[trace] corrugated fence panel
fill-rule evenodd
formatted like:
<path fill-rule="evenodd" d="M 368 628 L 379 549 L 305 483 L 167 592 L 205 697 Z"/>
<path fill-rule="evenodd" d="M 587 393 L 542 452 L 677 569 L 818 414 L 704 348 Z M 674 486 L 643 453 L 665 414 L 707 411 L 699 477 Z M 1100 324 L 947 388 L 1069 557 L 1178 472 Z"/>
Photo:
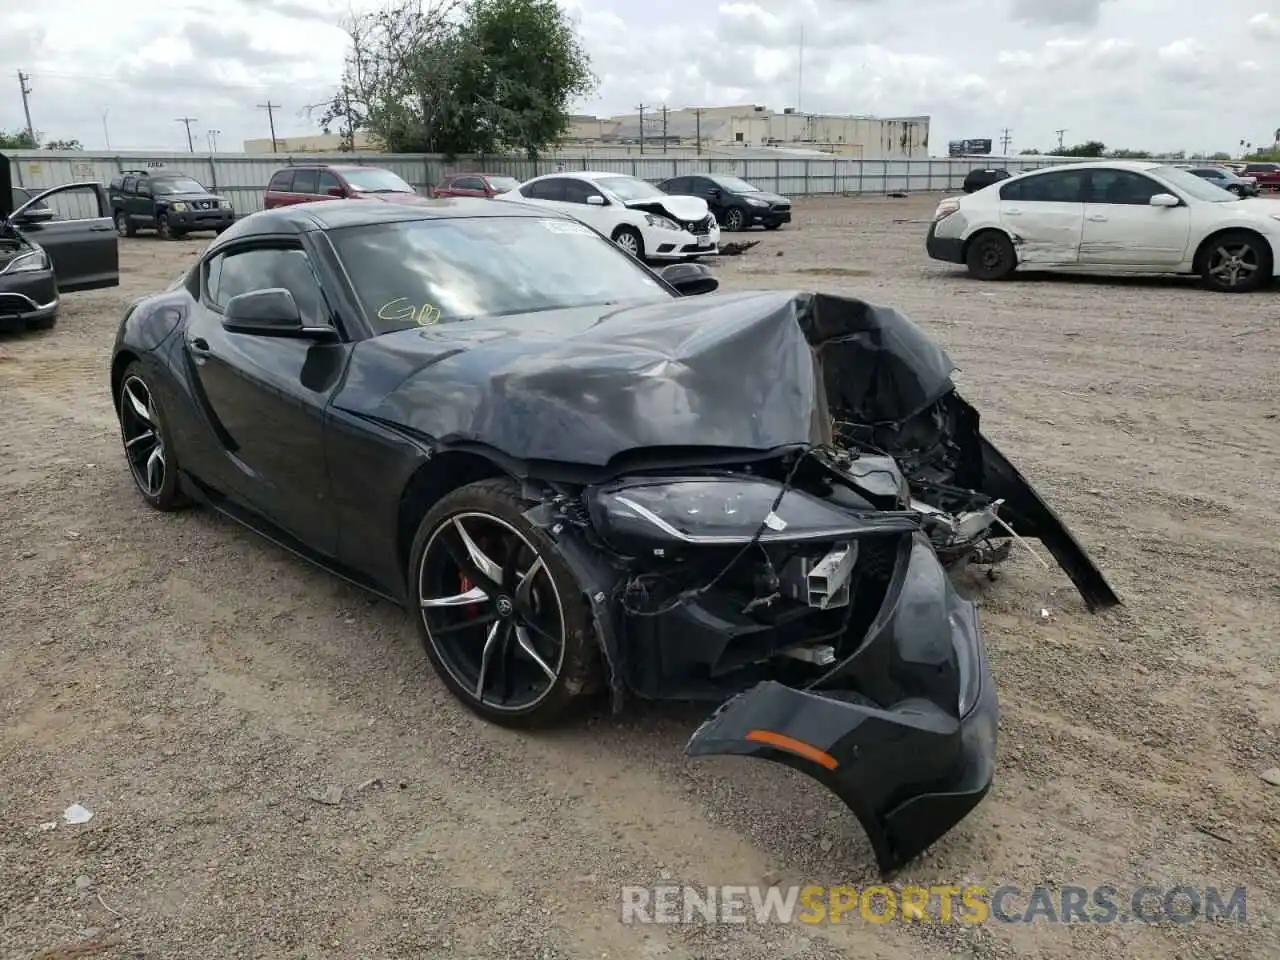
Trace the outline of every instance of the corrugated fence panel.
<path fill-rule="evenodd" d="M 673 177 L 706 171 L 745 178 L 762 189 L 793 197 L 904 192 L 958 191 L 969 170 L 1000 166 L 1015 173 L 1076 160 L 1056 157 L 872 160 L 832 158 L 690 156 L 687 152 L 670 155 L 561 156 L 537 160 L 518 157 L 460 157 L 452 159 L 426 155 L 336 154 L 198 155 L 178 153 L 18 151 L 8 154 L 13 185 L 37 190 L 72 182 L 93 181 L 108 182 L 122 171 L 132 169 L 171 170 L 187 174 L 230 200 L 240 215 L 261 210 L 265 189 L 273 173 L 282 167 L 306 163 L 356 164 L 389 168 L 423 193 L 452 172 L 479 171 L 508 175 L 523 180 L 560 170 L 594 170 L 635 176 L 655 183 Z M 92 205 L 87 194 L 74 194 L 49 201 L 60 216 L 92 216 Z"/>

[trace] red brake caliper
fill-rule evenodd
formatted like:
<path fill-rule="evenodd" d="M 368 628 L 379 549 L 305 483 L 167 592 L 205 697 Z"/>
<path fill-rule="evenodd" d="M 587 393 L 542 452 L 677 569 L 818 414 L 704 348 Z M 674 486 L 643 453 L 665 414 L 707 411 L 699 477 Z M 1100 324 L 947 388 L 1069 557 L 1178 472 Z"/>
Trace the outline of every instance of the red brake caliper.
<path fill-rule="evenodd" d="M 459 585 L 460 593 L 465 594 L 475 586 L 465 574 L 459 574 Z M 477 604 L 468 604 L 464 609 L 468 619 L 475 619 L 478 613 Z"/>

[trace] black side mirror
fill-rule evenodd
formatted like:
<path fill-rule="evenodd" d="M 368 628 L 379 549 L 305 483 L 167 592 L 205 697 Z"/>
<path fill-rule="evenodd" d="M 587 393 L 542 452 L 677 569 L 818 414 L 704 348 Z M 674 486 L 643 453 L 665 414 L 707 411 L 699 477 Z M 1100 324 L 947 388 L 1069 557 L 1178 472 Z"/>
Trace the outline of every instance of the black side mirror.
<path fill-rule="evenodd" d="M 15 218 L 15 222 L 19 224 L 34 224 L 48 222 L 54 220 L 56 215 L 54 211 L 46 206 L 42 208 L 35 208 L 26 210 L 22 214 Z"/>
<path fill-rule="evenodd" d="M 677 263 L 664 268 L 660 274 L 663 280 L 676 289 L 681 296 L 692 296 L 710 293 L 718 289 L 718 280 L 706 265 L 695 263 Z"/>
<path fill-rule="evenodd" d="M 715 199 L 719 199 L 722 195 L 722 192 L 720 188 L 713 187 L 707 191 L 707 195 Z"/>
<path fill-rule="evenodd" d="M 227 304 L 222 325 L 227 331 L 254 335 L 328 340 L 337 338 L 337 331 L 330 326 L 312 327 L 305 326 L 298 306 L 290 291 L 284 288 L 269 288 L 234 296 Z"/>

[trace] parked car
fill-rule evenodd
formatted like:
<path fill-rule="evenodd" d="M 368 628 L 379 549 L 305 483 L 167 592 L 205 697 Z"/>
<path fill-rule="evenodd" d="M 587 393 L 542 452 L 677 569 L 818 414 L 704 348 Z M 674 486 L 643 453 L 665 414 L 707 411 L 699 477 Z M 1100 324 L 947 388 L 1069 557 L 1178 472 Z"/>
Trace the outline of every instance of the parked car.
<path fill-rule="evenodd" d="M 151 229 L 162 239 L 180 239 L 189 233 L 204 231 L 222 232 L 234 222 L 235 214 L 232 203 L 226 198 L 211 192 L 197 180 L 187 174 L 164 169 L 156 170 L 126 170 L 111 180 L 108 189 L 115 228 L 120 237 L 135 237 L 139 229 Z"/>
<path fill-rule="evenodd" d="M 993 781 L 998 709 L 976 607 L 953 587 L 943 565 L 1011 541 L 998 516 L 1022 537 L 1039 537 L 1095 609 L 1119 603 L 1101 572 L 1037 493 L 978 430 L 979 413 L 956 393 L 946 352 L 898 311 L 839 297 L 770 291 L 701 298 L 682 294 L 716 286 L 706 265 L 676 263 L 656 273 L 574 218 L 547 207 L 464 198 L 423 206 L 342 202 L 253 213 L 211 244 L 176 287 L 133 303 L 120 321 L 109 378 L 127 468 L 143 500 L 170 512 L 194 498 L 411 612 L 427 655 L 447 688 L 478 717 L 518 728 L 556 723 L 592 695 L 702 701 L 715 711 L 687 744 L 691 755 L 739 754 L 790 764 L 831 788 L 864 824 L 882 871 L 892 871 L 931 845 L 979 804 Z"/>
<path fill-rule="evenodd" d="M 1273 191 L 1280 190 L 1280 163 L 1270 162 L 1247 162 L 1238 175 L 1253 177 L 1261 189 Z"/>
<path fill-rule="evenodd" d="M 108 198 L 103 183 L 78 183 L 31 191 L 10 186 L 10 160 L 0 153 L 0 330 L 13 331 L 47 329 L 54 327 L 63 294 L 119 285 L 118 242 L 113 230 Z M 83 218 L 60 218 L 47 201 L 58 194 L 87 195 L 91 214 Z"/>
<path fill-rule="evenodd" d="M 455 173 L 445 177 L 438 186 L 432 188 L 431 195 L 435 197 L 492 197 L 515 189 L 520 186 L 520 181 L 513 177 L 487 173 Z"/>
<path fill-rule="evenodd" d="M 1249 176 L 1241 176 L 1223 167 L 1215 166 L 1205 166 L 1179 165 L 1181 169 L 1186 169 L 1191 173 L 1216 185 L 1240 197 L 1259 196 L 1259 189 L 1256 178 Z"/>
<path fill-rule="evenodd" d="M 968 196 L 945 199 L 937 206 L 925 245 L 932 259 L 965 264 L 972 276 L 986 281 L 1006 278 L 1021 266 L 1052 270 L 1199 275 L 1210 289 L 1242 293 L 1269 283 L 1280 270 L 1280 212 L 1272 212 L 1272 204 L 1244 200 L 1184 169 L 1151 161 L 1105 161 L 1077 163 L 1027 172 Z"/>
<path fill-rule="evenodd" d="M 1007 169 L 999 168 L 972 169 L 965 177 L 962 186 L 963 191 L 967 194 L 971 194 L 1010 177 L 1011 173 Z"/>
<path fill-rule="evenodd" d="M 425 198 L 393 171 L 379 167 L 349 164 L 301 164 L 280 169 L 273 174 L 264 196 L 264 208 L 268 209 L 296 204 L 339 199 L 352 199 L 394 202 L 425 202 Z"/>
<path fill-rule="evenodd" d="M 792 202 L 784 196 L 762 190 L 747 181 L 737 177 L 717 174 L 697 174 L 672 178 L 659 184 L 659 189 L 669 194 L 696 197 L 704 200 L 724 230 L 738 232 L 758 225 L 774 231 L 792 220 Z"/>
<path fill-rule="evenodd" d="M 589 225 L 641 260 L 676 260 L 718 254 L 719 228 L 705 201 L 695 197 L 671 196 L 646 181 L 630 176 L 607 172 L 562 172 L 537 177 L 525 182 L 516 189 L 497 196 L 498 200 L 531 204 L 571 215 Z"/>

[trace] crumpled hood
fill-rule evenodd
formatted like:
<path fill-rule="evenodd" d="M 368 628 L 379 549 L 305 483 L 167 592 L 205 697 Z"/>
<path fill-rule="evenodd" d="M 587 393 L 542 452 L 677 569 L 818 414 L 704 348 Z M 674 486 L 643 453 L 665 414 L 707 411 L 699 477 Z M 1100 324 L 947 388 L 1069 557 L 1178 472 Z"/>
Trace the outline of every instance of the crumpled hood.
<path fill-rule="evenodd" d="M 679 220 L 688 221 L 697 221 L 706 217 L 709 211 L 707 204 L 703 199 L 697 197 L 668 195 L 661 197 L 656 197 L 626 202 L 626 206 L 641 209 L 661 208 L 666 210 L 668 214 Z"/>
<path fill-rule="evenodd" d="M 942 350 L 901 313 L 852 299 L 794 292 L 763 292 L 659 300 L 631 306 L 584 308 L 444 324 L 375 337 L 357 344 L 337 407 L 396 424 L 438 441 L 480 443 L 513 458 L 601 467 L 622 453 L 646 447 L 721 449 L 756 452 L 829 440 L 828 404 L 837 404 L 870 423 L 907 418 L 950 390 L 952 365 Z"/>

